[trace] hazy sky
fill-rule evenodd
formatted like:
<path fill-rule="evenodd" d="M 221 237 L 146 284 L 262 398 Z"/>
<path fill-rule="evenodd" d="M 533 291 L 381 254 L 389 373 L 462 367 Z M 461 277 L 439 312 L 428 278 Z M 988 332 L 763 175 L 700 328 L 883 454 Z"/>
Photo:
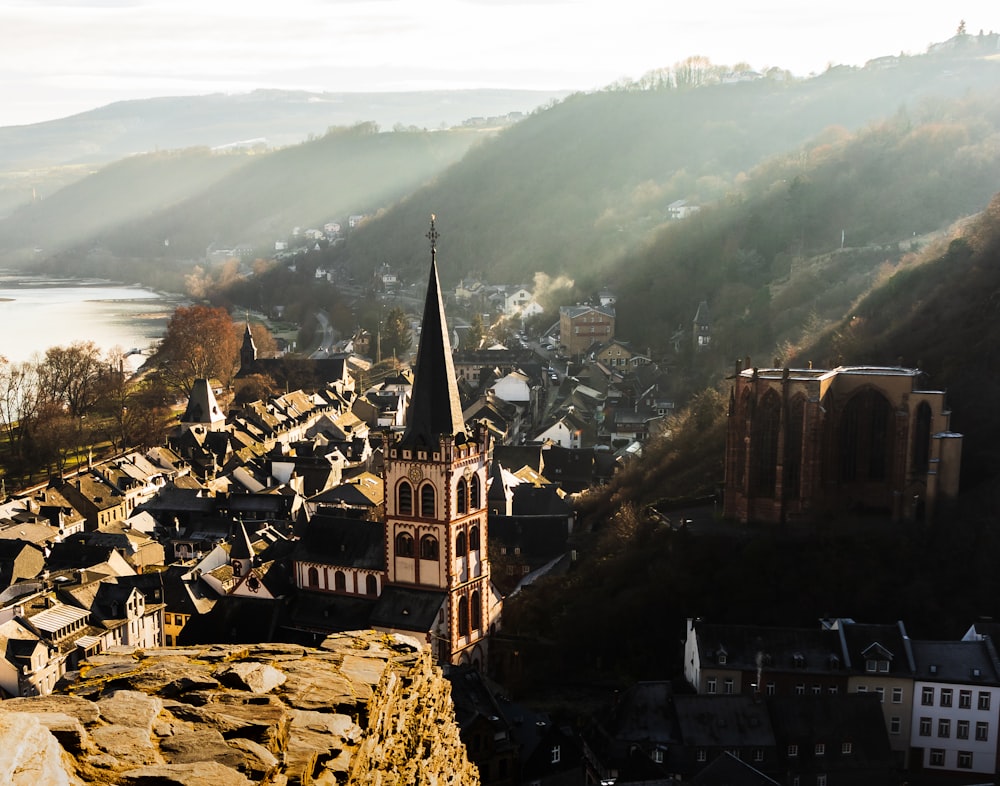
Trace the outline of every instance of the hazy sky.
<path fill-rule="evenodd" d="M 497 87 L 585 90 L 599 88 L 622 77 L 637 78 L 651 69 L 670 66 L 690 55 L 705 55 L 719 65 L 747 61 L 757 70 L 776 65 L 800 75 L 823 71 L 829 63 L 858 64 L 883 54 L 923 53 L 930 43 L 950 38 L 963 18 L 970 32 L 1000 30 L 1000 4 L 995 0 L 962 0 L 956 4 L 911 0 L 693 0 L 261 0 L 0 0 L 0 127 L 57 118 L 127 98 L 247 91 L 263 87 L 334 91 L 411 90 L 438 88 Z"/>

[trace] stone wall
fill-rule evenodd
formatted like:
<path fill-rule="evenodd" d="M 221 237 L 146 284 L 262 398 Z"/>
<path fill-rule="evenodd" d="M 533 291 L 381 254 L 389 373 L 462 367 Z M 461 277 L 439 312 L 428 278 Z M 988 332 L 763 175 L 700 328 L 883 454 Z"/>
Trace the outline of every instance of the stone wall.
<path fill-rule="evenodd" d="M 184 648 L 126 649 L 93 657 L 64 679 L 54 695 L 0 701 L 0 783 L 12 786 L 77 786 L 81 784 L 121 784 L 125 786 L 300 786 L 340 784 L 458 786 L 478 786 L 478 770 L 468 761 L 455 720 L 449 685 L 425 649 L 412 639 L 366 631 L 329 636 L 318 649 L 284 644 L 224 645 Z"/>

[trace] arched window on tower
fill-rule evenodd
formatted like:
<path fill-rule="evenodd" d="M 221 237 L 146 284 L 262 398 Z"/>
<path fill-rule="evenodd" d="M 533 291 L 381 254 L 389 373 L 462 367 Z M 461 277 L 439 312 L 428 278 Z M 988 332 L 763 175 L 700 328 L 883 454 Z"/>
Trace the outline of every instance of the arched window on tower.
<path fill-rule="evenodd" d="M 461 597 L 458 602 L 458 636 L 469 636 L 469 602 L 467 597 Z"/>
<path fill-rule="evenodd" d="M 474 526 L 470 528 L 469 535 L 469 547 L 470 551 L 477 551 L 481 548 L 480 539 L 480 531 L 478 526 Z"/>
<path fill-rule="evenodd" d="M 307 573 L 307 586 L 311 588 L 319 588 L 319 573 L 317 568 L 313 566 L 309 566 Z"/>
<path fill-rule="evenodd" d="M 469 484 L 470 510 L 478 509 L 481 505 L 481 488 L 478 474 L 473 474 L 470 479 Z"/>
<path fill-rule="evenodd" d="M 400 532 L 396 537 L 395 547 L 396 556 L 413 558 L 414 554 L 414 540 L 411 534 L 407 532 Z"/>
<path fill-rule="evenodd" d="M 470 616 L 471 630 L 480 632 L 482 625 L 481 596 L 478 590 L 472 592 L 470 600 Z"/>
<path fill-rule="evenodd" d="M 401 515 L 413 515 L 413 488 L 408 481 L 404 480 L 399 483 L 397 494 L 397 513 Z"/>
<path fill-rule="evenodd" d="M 366 594 L 374 596 L 378 594 L 378 585 L 376 577 L 370 574 L 366 578 Z"/>
<path fill-rule="evenodd" d="M 343 571 L 339 570 L 335 572 L 334 579 L 334 587 L 335 591 L 346 592 L 346 577 Z"/>
<path fill-rule="evenodd" d="M 437 560 L 439 557 L 439 546 L 437 538 L 432 535 L 424 535 L 420 540 L 420 558 L 424 560 Z"/>
<path fill-rule="evenodd" d="M 456 537 L 455 546 L 455 553 L 456 557 L 464 557 L 467 553 L 467 547 L 466 534 L 463 532 L 459 532 Z"/>
<path fill-rule="evenodd" d="M 918 473 L 925 473 L 929 465 L 931 430 L 932 422 L 932 414 L 930 406 L 925 402 L 921 402 L 917 408 L 915 417 L 913 451 L 913 472 Z"/>
<path fill-rule="evenodd" d="M 456 487 L 456 510 L 458 514 L 463 514 L 467 512 L 468 508 L 468 489 L 467 484 L 464 478 L 460 478 Z"/>
<path fill-rule="evenodd" d="M 434 518 L 436 514 L 435 505 L 435 491 L 434 486 L 430 483 L 425 483 L 420 489 L 420 516 L 427 518 Z"/>

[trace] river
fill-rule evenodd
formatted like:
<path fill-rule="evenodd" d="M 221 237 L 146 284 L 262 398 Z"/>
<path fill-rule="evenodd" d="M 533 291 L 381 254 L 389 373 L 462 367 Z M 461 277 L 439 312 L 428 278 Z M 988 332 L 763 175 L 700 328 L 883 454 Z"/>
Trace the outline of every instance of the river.
<path fill-rule="evenodd" d="M 105 352 L 115 347 L 128 351 L 136 348 L 145 354 L 132 354 L 128 360 L 135 371 L 163 335 L 168 321 L 175 307 L 184 300 L 181 296 L 164 294 L 136 285 L 127 285 L 108 281 L 34 276 L 0 270 L 0 355 L 12 362 L 29 360 L 53 346 L 65 346 L 77 341 L 92 341 Z"/>

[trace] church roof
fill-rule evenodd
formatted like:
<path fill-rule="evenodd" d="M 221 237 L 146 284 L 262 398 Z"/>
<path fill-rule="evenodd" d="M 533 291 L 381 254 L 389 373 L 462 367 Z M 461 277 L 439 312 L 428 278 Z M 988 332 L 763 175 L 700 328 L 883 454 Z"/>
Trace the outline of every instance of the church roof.
<path fill-rule="evenodd" d="M 434 446 L 441 436 L 454 436 L 465 433 L 462 411 L 455 374 L 433 244 L 437 237 L 432 216 L 431 229 L 427 236 L 432 240 L 432 257 L 410 404 L 407 419 L 407 426 L 400 443 L 405 446 Z"/>
<path fill-rule="evenodd" d="M 196 379 L 193 384 L 186 409 L 179 422 L 184 423 L 208 423 L 213 424 L 225 421 L 225 416 L 219 408 L 213 392 L 206 379 Z"/>

